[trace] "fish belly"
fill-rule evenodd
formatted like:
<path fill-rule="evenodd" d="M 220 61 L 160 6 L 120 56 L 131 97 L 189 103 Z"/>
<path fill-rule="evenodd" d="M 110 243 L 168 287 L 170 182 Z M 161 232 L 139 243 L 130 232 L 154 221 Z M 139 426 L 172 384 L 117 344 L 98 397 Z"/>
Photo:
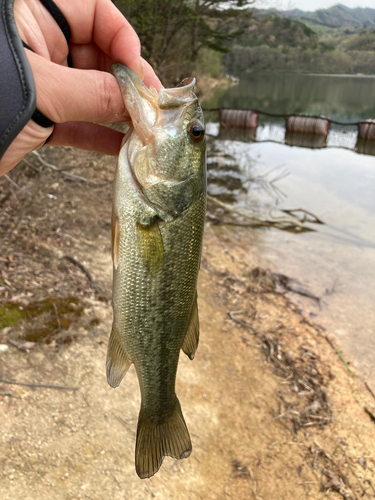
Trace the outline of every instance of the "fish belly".
<path fill-rule="evenodd" d="M 200 260 L 206 203 L 204 193 L 180 216 L 171 222 L 158 221 L 163 248 L 163 259 L 161 267 L 156 273 L 150 272 L 140 251 L 138 221 L 142 216 L 137 196 L 130 202 L 131 190 L 124 203 L 118 210 L 120 232 L 118 268 L 114 270 L 113 296 L 114 322 L 110 341 L 113 345 L 112 351 L 122 358 L 122 368 L 115 373 L 112 386 L 118 385 L 130 365 L 134 363 L 140 385 L 142 400 L 137 433 L 136 456 L 136 470 L 140 477 L 150 477 L 160 468 L 163 458 L 167 455 L 177 458 L 188 456 L 191 451 L 191 442 L 175 391 L 175 382 L 180 350 L 183 346 L 186 334 L 189 328 L 196 299 L 196 286 Z"/>

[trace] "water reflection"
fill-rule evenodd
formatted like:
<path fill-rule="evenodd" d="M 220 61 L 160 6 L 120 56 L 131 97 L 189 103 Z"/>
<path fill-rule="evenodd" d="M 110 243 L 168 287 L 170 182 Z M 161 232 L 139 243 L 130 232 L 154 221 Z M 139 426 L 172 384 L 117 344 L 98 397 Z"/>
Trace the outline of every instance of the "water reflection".
<path fill-rule="evenodd" d="M 219 134 L 218 138 L 222 140 L 235 140 L 245 142 L 251 142 L 256 140 L 257 128 L 252 128 L 248 129 L 240 128 L 226 127 L 220 126 Z"/>
<path fill-rule="evenodd" d="M 285 120 L 280 119 L 268 120 L 261 119 L 256 129 L 248 129 L 234 128 L 222 126 L 218 123 L 207 123 L 207 134 L 222 140 L 248 142 L 275 142 L 288 145 L 313 149 L 326 148 L 338 148 L 349 149 L 360 154 L 375 155 L 375 141 L 365 141 L 357 139 L 358 135 L 358 131 L 357 126 L 348 126 L 344 127 L 331 123 L 329 129 L 328 136 L 293 133 L 287 132 L 285 126 Z"/>
<path fill-rule="evenodd" d="M 207 170 L 208 192 L 209 196 L 216 196 L 222 201 L 230 203 L 235 203 L 241 198 L 241 194 L 245 196 L 248 192 L 250 181 L 241 169 L 240 162 L 233 156 L 227 153 L 222 146 L 222 142 L 215 142 L 211 141 L 209 144 L 209 150 L 207 164 Z"/>
<path fill-rule="evenodd" d="M 358 121 L 362 119 L 375 118 L 375 78 L 352 76 L 339 76 L 306 75 L 279 73 L 253 73 L 240 75 L 240 84 L 225 90 L 219 90 L 208 100 L 203 103 L 205 108 L 215 108 L 219 107 L 260 110 L 275 114 L 297 114 L 324 115 L 338 121 Z"/>
<path fill-rule="evenodd" d="M 314 135 L 292 132 L 286 132 L 285 137 L 285 144 L 290 146 L 294 146 L 307 148 L 312 149 L 318 149 L 323 148 L 326 144 L 326 136 L 322 135 Z"/>
<path fill-rule="evenodd" d="M 230 226 L 261 228 L 261 227 L 274 228 L 296 233 L 315 231 L 311 224 L 324 224 L 321 220 L 312 213 L 301 208 L 295 209 L 279 209 L 277 205 L 284 194 L 278 187 L 277 183 L 287 175 L 284 169 L 274 169 L 264 172 L 260 165 L 250 155 L 248 148 L 239 142 L 220 140 L 220 133 L 218 139 L 211 139 L 208 143 L 208 218 L 216 224 L 223 223 Z"/>
<path fill-rule="evenodd" d="M 364 140 L 359 138 L 356 144 L 356 151 L 361 154 L 370 155 L 375 156 L 375 141 Z"/>
<path fill-rule="evenodd" d="M 220 131 L 218 114 L 212 114 L 208 118 L 207 132 L 215 137 L 210 137 L 209 192 L 220 200 L 252 212 L 259 216 L 285 216 L 284 210 L 302 208 L 317 215 L 325 224 L 308 224 L 316 231 L 295 235 L 285 231 L 263 230 L 252 231 L 243 227 L 217 226 L 218 234 L 226 234 L 229 241 L 243 248 L 244 262 L 249 254 L 261 266 L 302 281 L 308 290 L 320 298 L 321 309 L 311 300 L 293 297 L 309 315 L 338 338 L 348 358 L 355 362 L 375 388 L 375 307 L 375 195 L 375 142 L 357 142 L 357 127 L 341 127 L 331 123 L 325 147 L 310 150 L 304 138 L 294 147 L 285 146 L 285 120 L 260 116 L 254 143 L 244 132 Z M 238 86 L 216 93 L 209 102 L 203 103 L 205 107 L 220 108 L 260 109 L 269 113 L 326 115 L 335 120 L 354 122 L 375 117 L 375 78 L 269 74 L 244 75 Z M 225 210 L 209 205 L 211 216 L 223 219 Z M 236 222 L 247 222 L 236 216 Z"/>
<path fill-rule="evenodd" d="M 293 297 L 305 312 L 337 336 L 346 354 L 375 386 L 375 376 L 372 368 L 375 362 L 375 312 L 374 308 L 375 292 L 373 285 L 375 278 L 375 199 L 373 195 L 375 183 L 375 162 L 372 156 L 361 156 L 351 151 L 329 147 L 343 138 L 334 128 L 328 137 L 326 148 L 312 150 L 299 147 L 290 147 L 272 142 L 258 142 L 259 137 L 275 138 L 286 133 L 282 123 L 269 123 L 257 129 L 257 142 L 222 140 L 218 124 L 208 124 L 208 131 L 214 135 L 209 141 L 209 193 L 222 201 L 247 210 L 261 217 L 282 217 L 287 210 L 300 208 L 316 214 L 325 224 L 307 223 L 315 231 L 294 235 L 289 232 L 272 230 L 259 230 L 255 239 L 248 227 L 255 227 L 236 214 L 229 213 L 209 202 L 209 216 L 212 222 L 224 221 L 226 230 L 236 244 L 244 246 L 244 254 L 249 253 L 258 260 L 259 265 L 300 280 L 310 292 L 321 298 L 319 307 L 310 300 Z M 348 131 L 345 138 L 354 148 L 356 141 L 356 132 Z"/>

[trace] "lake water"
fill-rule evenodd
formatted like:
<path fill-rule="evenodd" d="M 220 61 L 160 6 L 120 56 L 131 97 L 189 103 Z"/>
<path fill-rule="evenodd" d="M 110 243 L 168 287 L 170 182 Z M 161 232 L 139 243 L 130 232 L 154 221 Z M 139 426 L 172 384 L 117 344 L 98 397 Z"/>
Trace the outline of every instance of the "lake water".
<path fill-rule="evenodd" d="M 261 265 L 296 279 L 313 294 L 321 298 L 320 303 L 292 293 L 293 300 L 299 303 L 306 314 L 333 334 L 356 370 L 364 376 L 375 390 L 375 374 L 373 368 L 375 361 L 375 156 L 363 155 L 344 148 L 354 149 L 357 135 L 356 127 L 331 127 L 326 148 L 312 149 L 283 145 L 285 132 L 283 120 L 261 116 L 257 133 L 257 142 L 227 139 L 219 134 L 218 114 L 208 113 L 208 133 L 212 134 L 210 141 L 209 172 L 209 193 L 222 201 L 247 208 L 259 214 L 280 213 L 280 210 L 301 208 L 313 213 L 323 221 L 324 225 L 309 225 L 315 231 L 296 234 L 275 229 L 239 230 L 226 226 L 233 237 Z M 240 83 L 225 91 L 219 91 L 203 104 L 206 109 L 219 107 L 257 109 L 276 114 L 323 114 L 335 120 L 352 122 L 375 117 L 375 78 L 352 76 L 267 74 L 249 74 L 240 79 Z"/>

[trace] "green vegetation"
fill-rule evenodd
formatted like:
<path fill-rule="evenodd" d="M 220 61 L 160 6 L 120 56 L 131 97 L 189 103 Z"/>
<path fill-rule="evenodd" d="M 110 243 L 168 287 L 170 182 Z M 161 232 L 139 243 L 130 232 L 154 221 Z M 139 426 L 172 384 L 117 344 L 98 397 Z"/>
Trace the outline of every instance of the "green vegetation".
<path fill-rule="evenodd" d="M 6 327 L 12 327 L 17 326 L 19 322 L 26 318 L 26 314 L 21 305 L 21 309 L 19 304 L 11 303 L 7 303 L 0 306 L 0 330 Z"/>
<path fill-rule="evenodd" d="M 218 58 L 216 54 L 221 54 L 229 51 L 228 44 L 238 34 L 238 30 L 234 27 L 230 30 L 226 29 L 229 23 L 235 25 L 234 19 L 250 16 L 248 8 L 253 2 L 252 0 L 232 0 L 228 1 L 212 0 L 113 0 L 116 5 L 124 14 L 139 35 L 142 45 L 142 54 L 152 65 L 165 84 L 174 84 L 191 72 L 195 72 L 201 68 L 206 72 L 205 62 L 209 63 L 208 71 L 217 74 L 217 61 L 220 61 L 221 71 L 223 71 L 222 57 Z"/>
<path fill-rule="evenodd" d="M 313 12 L 307 12 L 296 9 L 289 11 L 273 11 L 278 15 L 292 19 L 298 19 L 305 23 L 314 27 L 341 29 L 351 31 L 375 26 L 375 9 L 369 8 L 356 8 L 352 9 L 339 4 L 327 9 L 320 9 Z"/>
<path fill-rule="evenodd" d="M 36 342 L 47 339 L 52 335 L 67 329 L 73 325 L 77 326 L 84 309 L 83 305 L 78 297 L 71 296 L 66 298 L 52 297 L 40 301 L 32 302 L 27 305 L 23 305 L 16 302 L 7 302 L 0 306 L 0 329 L 10 326 L 14 328 L 19 326 L 22 322 L 29 321 L 24 323 L 23 338 L 28 341 Z"/>
<path fill-rule="evenodd" d="M 350 9 L 340 5 L 334 7 L 313 12 L 306 12 L 295 9 L 291 11 L 263 10 L 253 9 L 254 0 L 113 0 L 134 27 L 141 40 L 143 57 L 150 62 L 165 85 L 174 85 L 189 74 L 208 75 L 221 79 L 226 73 L 237 75 L 246 71 L 276 71 L 353 74 L 359 73 L 375 74 L 375 9 Z"/>
<path fill-rule="evenodd" d="M 292 19 L 284 17 L 285 13 L 273 13 L 258 12 L 250 19 L 242 21 L 240 28 L 243 32 L 231 45 L 231 52 L 225 56 L 227 72 L 236 75 L 245 71 L 267 70 L 322 73 L 357 74 L 355 73 L 375 74 L 375 27 L 347 28 L 347 24 L 335 28 L 326 25 L 314 23 L 309 19 L 309 25 L 296 18 Z M 325 19 L 322 13 L 318 19 Z"/>

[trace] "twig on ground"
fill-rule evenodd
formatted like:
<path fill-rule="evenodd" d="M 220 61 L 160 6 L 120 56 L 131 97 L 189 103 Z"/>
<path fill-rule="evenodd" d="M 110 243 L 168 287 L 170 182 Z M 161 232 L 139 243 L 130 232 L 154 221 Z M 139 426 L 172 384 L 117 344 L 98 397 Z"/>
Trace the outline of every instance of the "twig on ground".
<path fill-rule="evenodd" d="M 286 276 L 279 273 L 275 273 L 274 276 L 278 279 L 279 283 L 278 284 L 283 287 L 285 291 L 295 293 L 300 295 L 314 300 L 320 305 L 320 297 L 317 296 L 313 294 L 307 290 L 295 288 L 290 285 L 294 282 L 298 285 L 299 285 L 298 281 L 296 280 L 291 279 Z"/>
<path fill-rule="evenodd" d="M 58 328 L 59 332 L 61 329 L 61 325 L 59 317 L 57 308 L 55 303 L 53 302 L 52 304 L 55 312 Z"/>
<path fill-rule="evenodd" d="M 373 391 L 367 382 L 364 382 L 365 386 L 366 387 L 368 391 L 375 400 L 375 395 Z"/>
<path fill-rule="evenodd" d="M 358 376 L 353 372 L 349 366 L 340 350 L 336 347 L 330 339 L 326 336 L 325 338 L 328 343 L 336 352 L 347 370 L 351 376 L 356 377 Z"/>
<path fill-rule="evenodd" d="M 74 387 L 64 386 L 49 384 L 27 383 L 18 382 L 16 381 L 12 381 L 0 378 L 0 383 L 23 386 L 35 388 L 48 388 L 62 390 L 70 390 L 75 391 L 79 389 L 78 387 Z"/>
<path fill-rule="evenodd" d="M 31 193 L 27 190 L 25 188 L 21 188 L 8 174 L 4 174 L 4 178 L 6 178 L 8 182 L 12 184 L 12 185 L 18 189 L 19 189 L 20 192 L 24 191 L 28 194 L 31 195 Z"/>
<path fill-rule="evenodd" d="M 230 318 L 236 323 L 243 327 L 248 329 L 253 334 L 257 334 L 256 330 L 248 323 L 245 321 L 244 321 L 237 317 L 237 315 L 246 312 L 242 310 L 240 311 L 229 311 L 228 313 Z"/>
<path fill-rule="evenodd" d="M 8 341 L 7 342 L 14 347 L 15 347 L 19 350 L 23 352 L 29 352 L 30 349 L 30 345 L 29 347 L 26 345 L 20 344 L 18 343 L 12 339 L 8 339 Z M 29 343 L 34 345 L 36 345 L 33 343 Z"/>
<path fill-rule="evenodd" d="M 314 214 L 313 213 L 301 208 L 297 208 L 299 209 L 282 209 L 283 212 L 288 214 L 294 217 L 297 217 L 302 223 L 307 222 L 320 224 L 324 224 L 324 222 Z M 302 219 L 295 215 L 293 215 L 297 212 L 301 212 L 306 215 L 302 218 Z M 308 216 L 312 217 L 311 218 L 310 220 L 307 216 Z"/>
<path fill-rule="evenodd" d="M 249 483 L 252 487 L 252 490 L 255 500 L 262 500 L 257 494 L 256 480 L 253 474 L 251 467 L 248 465 L 241 464 L 238 460 L 234 460 L 232 464 L 234 469 L 234 470 L 231 475 L 231 477 L 236 478 L 248 478 L 249 482 Z"/>
<path fill-rule="evenodd" d="M 210 217 L 219 222 L 230 225 L 246 227 L 273 227 L 284 230 L 295 232 L 315 231 L 304 224 L 306 222 L 324 224 L 320 219 L 309 212 L 304 211 L 303 209 L 291 210 L 283 210 L 288 216 L 275 217 L 270 214 L 269 218 L 266 218 L 239 208 L 235 208 L 228 204 L 223 202 L 209 195 L 207 197 L 208 201 L 212 202 L 219 206 L 230 213 L 236 214 L 249 220 L 249 223 L 224 222 L 214 217 Z M 301 211 L 310 215 L 315 220 L 309 220 L 305 215 L 302 219 L 292 213 L 297 211 Z"/>
<path fill-rule="evenodd" d="M 368 496 L 367 493 L 367 492 L 363 484 L 360 479 L 356 474 L 345 452 L 346 451 L 343 451 L 343 455 L 345 458 L 349 468 L 356 479 L 358 483 L 362 490 L 363 494 L 362 496 Z"/>
<path fill-rule="evenodd" d="M 334 460 L 332 458 L 324 449 L 315 439 L 314 443 L 317 447 L 326 457 L 329 460 L 334 464 L 335 464 Z"/>
<path fill-rule="evenodd" d="M 72 257 L 70 256 L 64 256 L 64 258 L 78 267 L 86 276 L 91 286 L 95 292 L 102 296 L 104 296 L 103 292 L 102 291 L 98 285 L 96 285 L 91 275 L 91 274 L 85 266 Z"/>
<path fill-rule="evenodd" d="M 372 408 L 368 406 L 365 406 L 364 408 L 365 412 L 369 415 L 371 419 L 375 422 L 375 409 L 373 406 Z"/>
<path fill-rule="evenodd" d="M 263 500 L 257 495 L 257 491 L 256 480 L 253 474 L 252 470 L 250 466 L 248 466 L 248 469 L 253 488 L 252 489 L 254 497 L 257 500 Z"/>
<path fill-rule="evenodd" d="M 84 177 L 73 174 L 70 173 L 60 169 L 54 165 L 44 160 L 41 156 L 37 151 L 33 151 L 32 154 L 36 156 L 42 165 L 43 165 L 59 173 L 69 179 L 87 183 L 88 184 L 99 186 L 102 186 L 107 184 L 107 182 L 103 183 L 101 183 L 88 179 Z"/>

